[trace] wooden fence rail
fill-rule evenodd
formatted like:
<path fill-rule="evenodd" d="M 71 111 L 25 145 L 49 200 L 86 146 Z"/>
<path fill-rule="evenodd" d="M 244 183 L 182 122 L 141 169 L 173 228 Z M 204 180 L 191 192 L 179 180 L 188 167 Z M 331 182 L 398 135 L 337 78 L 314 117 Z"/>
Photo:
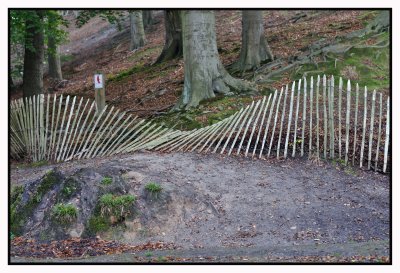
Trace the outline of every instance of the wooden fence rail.
<path fill-rule="evenodd" d="M 354 85 L 339 78 L 336 86 L 334 77 L 323 76 L 304 78 L 250 104 L 229 117 L 212 125 L 190 131 L 181 131 L 168 128 L 149 121 L 132 116 L 113 107 L 106 106 L 101 113 L 97 113 L 95 102 L 81 98 L 59 95 L 41 95 L 12 101 L 10 107 L 10 154 L 15 159 L 27 158 L 32 161 L 49 160 L 57 162 L 83 158 L 91 158 L 131 152 L 141 149 L 164 151 L 184 151 L 208 153 L 233 154 L 260 158 L 273 156 L 286 158 L 291 154 L 293 158 L 297 153 L 302 156 L 306 153 L 311 157 L 336 159 L 348 164 L 384 172 L 391 168 L 389 151 L 390 123 L 390 97 L 373 90 L 371 95 L 365 86 L 361 99 L 358 84 Z"/>

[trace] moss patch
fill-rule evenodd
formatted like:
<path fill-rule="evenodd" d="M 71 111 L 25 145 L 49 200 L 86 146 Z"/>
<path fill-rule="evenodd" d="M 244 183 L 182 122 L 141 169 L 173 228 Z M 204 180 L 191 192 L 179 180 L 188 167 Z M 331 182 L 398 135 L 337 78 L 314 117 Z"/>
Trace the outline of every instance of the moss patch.
<path fill-rule="evenodd" d="M 26 163 L 18 164 L 19 169 L 20 168 L 34 168 L 44 166 L 48 164 L 49 162 L 45 160 L 42 160 L 40 161 L 28 163 Z"/>
<path fill-rule="evenodd" d="M 17 193 L 12 194 L 14 200 L 11 206 L 11 220 L 10 218 L 11 226 L 11 230 L 15 235 L 20 236 L 22 232 L 24 226 L 27 219 L 34 211 L 41 201 L 43 196 L 59 181 L 59 176 L 55 171 L 51 170 L 52 171 L 47 172 L 40 182 L 40 183 L 35 190 L 30 196 L 28 200 L 25 204 L 21 204 L 22 198 L 22 192 L 20 188 Z"/>
<path fill-rule="evenodd" d="M 99 232 L 106 231 L 111 227 L 110 223 L 105 217 L 97 216 L 93 216 L 89 219 L 87 227 L 89 233 L 93 235 Z"/>
<path fill-rule="evenodd" d="M 122 71 L 119 73 L 115 75 L 111 74 L 107 75 L 107 83 L 122 81 L 123 80 L 129 76 L 138 72 L 143 71 L 146 69 L 143 63 L 139 63 L 139 64 L 129 69 Z"/>
<path fill-rule="evenodd" d="M 79 182 L 72 178 L 68 178 L 65 182 L 63 187 L 60 193 L 60 201 L 64 201 L 69 199 L 75 195 L 78 190 L 79 192 L 80 187 Z"/>
<path fill-rule="evenodd" d="M 180 130 L 191 130 L 204 127 L 218 122 L 230 116 L 253 101 L 256 97 L 246 96 L 237 96 L 233 97 L 219 96 L 215 97 L 201 102 L 198 108 L 184 111 L 171 112 L 153 119 L 153 120 L 170 128 L 173 127 Z"/>
<path fill-rule="evenodd" d="M 326 62 L 320 62 L 317 67 L 313 64 L 306 64 L 289 72 L 291 79 L 296 80 L 301 78 L 304 76 L 315 76 L 324 74 L 329 75 L 333 75 L 336 77 L 341 77 L 345 80 L 350 79 L 354 87 L 355 83 L 359 83 L 360 87 L 367 86 L 369 91 L 388 89 L 390 85 L 389 46 L 385 47 L 376 47 L 358 48 L 354 47 L 344 54 L 338 54 L 328 53 Z M 371 43 L 383 46 L 389 42 L 389 34 L 385 32 L 377 36 L 371 36 L 360 39 L 356 39 L 350 43 L 359 43 L 360 47 L 363 47 Z"/>

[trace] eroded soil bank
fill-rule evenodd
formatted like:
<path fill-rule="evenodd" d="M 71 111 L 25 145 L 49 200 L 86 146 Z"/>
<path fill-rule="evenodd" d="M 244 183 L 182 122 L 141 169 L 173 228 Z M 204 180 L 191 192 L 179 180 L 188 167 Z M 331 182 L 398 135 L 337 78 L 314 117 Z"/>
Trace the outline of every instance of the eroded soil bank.
<path fill-rule="evenodd" d="M 231 157 L 227 158 L 218 155 L 137 153 L 137 154 L 90 160 L 84 160 L 34 168 L 18 168 L 12 165 L 10 178 L 12 186 L 24 184 L 39 178 L 56 166 L 64 175 L 70 175 L 83 168 L 90 168 L 106 174 L 108 170 L 120 170 L 130 186 L 129 192 L 137 196 L 135 207 L 137 213 L 134 219 L 125 223 L 123 228 L 117 227 L 99 234 L 101 239 L 115 240 L 134 245 L 154 241 L 161 241 L 175 244 L 180 250 L 141 255 L 145 260 L 154 255 L 179 257 L 188 256 L 190 261 L 196 261 L 208 254 L 225 259 L 214 261 L 236 261 L 233 257 L 246 256 L 248 260 L 268 262 L 268 257 L 284 257 L 289 260 L 296 256 L 330 256 L 345 257 L 357 255 L 370 256 L 388 256 L 390 235 L 390 187 L 389 176 L 342 167 L 333 162 L 324 162 L 319 165 L 305 159 L 292 159 L 284 161 L 255 160 Z M 87 262 L 129 262 L 142 261 L 129 254 L 119 256 L 90 258 Z M 150 182 L 156 182 L 164 188 L 156 200 L 146 197 L 143 187 Z M 11 258 L 16 262 L 33 261 L 25 258 Z"/>

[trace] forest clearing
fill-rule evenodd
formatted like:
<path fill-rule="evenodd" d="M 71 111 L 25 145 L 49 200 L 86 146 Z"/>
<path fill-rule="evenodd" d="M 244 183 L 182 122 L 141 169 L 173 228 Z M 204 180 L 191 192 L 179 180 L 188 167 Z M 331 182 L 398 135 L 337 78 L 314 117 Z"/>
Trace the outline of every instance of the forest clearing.
<path fill-rule="evenodd" d="M 391 263 L 391 73 L 391 33 L 389 10 L 176 10 L 11 10 L 9 82 L 10 144 L 9 208 L 10 244 L 9 263 L 366 263 Z"/>

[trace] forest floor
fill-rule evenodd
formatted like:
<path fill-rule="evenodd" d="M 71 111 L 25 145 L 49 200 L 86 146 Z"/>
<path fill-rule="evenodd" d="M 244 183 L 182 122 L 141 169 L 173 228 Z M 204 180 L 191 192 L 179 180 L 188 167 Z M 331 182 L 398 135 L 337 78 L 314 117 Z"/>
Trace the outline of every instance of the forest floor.
<path fill-rule="evenodd" d="M 105 171 L 113 169 L 128 170 L 133 176 L 131 193 L 141 197 L 140 191 L 146 183 L 155 182 L 161 185 L 166 198 L 150 205 L 140 198 L 136 200 L 137 219 L 127 224 L 123 232 L 117 227 L 98 235 L 98 239 L 107 241 L 115 240 L 120 244 L 134 246 L 132 251 L 120 251 L 107 247 L 106 253 L 113 254 L 93 257 L 82 251 L 88 248 L 71 248 L 72 254 L 54 254 L 70 252 L 61 249 L 64 242 L 48 245 L 40 245 L 18 238 L 12 241 L 11 262 L 149 262 L 342 262 L 388 262 L 390 249 L 390 184 L 388 176 L 344 166 L 337 162 L 323 161 L 319 166 L 304 158 L 290 159 L 285 161 L 273 160 L 254 160 L 235 157 L 179 153 L 169 154 L 146 153 L 62 163 L 34 168 L 30 167 L 12 166 L 10 179 L 13 186 L 27 183 L 39 178 L 49 170 L 56 167 L 65 174 L 71 174 L 82 168 L 91 168 Z M 162 242 L 160 249 L 146 248 L 148 243 Z M 93 245 L 101 243 L 94 240 Z"/>
<path fill-rule="evenodd" d="M 389 49 L 353 50 L 344 55 L 331 53 L 325 61 L 319 55 L 313 60 L 316 64 L 306 64 L 278 75 L 267 81 L 261 80 L 266 72 L 262 69 L 235 76 L 250 80 L 257 83 L 259 94 L 246 94 L 230 97 L 218 97 L 202 103 L 198 109 L 184 112 L 168 112 L 178 100 L 183 89 L 183 59 L 177 59 L 153 66 L 162 49 L 164 41 L 164 25 L 161 11 L 155 11 L 155 23 L 146 30 L 147 43 L 144 47 L 134 51 L 128 50 L 130 37 L 128 20 L 122 22 L 122 31 L 99 18 L 94 18 L 81 28 L 76 27 L 71 17 L 68 30 L 70 34 L 68 43 L 62 46 L 63 74 L 68 83 L 62 87 L 58 87 L 45 76 L 45 90 L 58 94 L 81 96 L 94 99 L 92 76 L 98 68 L 105 73 L 107 80 L 106 103 L 133 114 L 142 117 L 152 117 L 168 126 L 174 124 L 177 129 L 192 129 L 211 124 L 230 115 L 253 100 L 304 76 L 324 74 L 340 76 L 368 86 L 371 91 L 374 87 L 378 91 L 389 92 Z M 324 39 L 328 42 L 365 27 L 376 15 L 377 11 L 361 10 L 265 10 L 264 15 L 266 37 L 275 57 L 285 63 L 289 63 L 308 50 L 311 44 Z M 217 41 L 220 57 L 224 65 L 228 66 L 238 59 L 241 43 L 241 15 L 239 11 L 231 10 L 216 11 L 216 21 Z M 374 37 L 365 39 L 366 44 L 372 43 L 379 38 Z M 11 98 L 20 97 L 22 93 L 19 89 Z M 388 35 L 384 35 L 383 39 L 388 40 Z"/>

